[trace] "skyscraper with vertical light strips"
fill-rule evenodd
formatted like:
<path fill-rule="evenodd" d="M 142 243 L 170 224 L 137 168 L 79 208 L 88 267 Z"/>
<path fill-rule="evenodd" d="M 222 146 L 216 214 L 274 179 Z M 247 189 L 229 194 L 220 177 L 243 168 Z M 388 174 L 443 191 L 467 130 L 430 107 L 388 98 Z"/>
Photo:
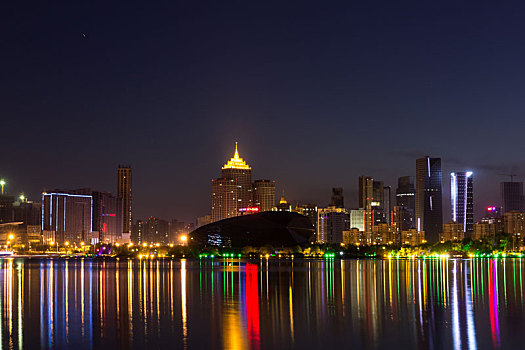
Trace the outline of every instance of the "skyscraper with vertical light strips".
<path fill-rule="evenodd" d="M 425 231 L 425 236 L 428 242 L 434 243 L 439 241 L 439 236 L 443 229 L 442 196 L 442 181 L 441 158 L 431 158 L 427 156 L 416 160 L 416 182 L 415 190 L 416 218 L 415 224 L 418 231 Z"/>
<path fill-rule="evenodd" d="M 474 214 L 473 203 L 473 173 L 469 171 L 470 172 L 451 172 L 451 197 L 452 221 L 463 226 L 463 231 L 466 235 L 466 237 L 471 237 L 473 230 L 473 218 Z"/>

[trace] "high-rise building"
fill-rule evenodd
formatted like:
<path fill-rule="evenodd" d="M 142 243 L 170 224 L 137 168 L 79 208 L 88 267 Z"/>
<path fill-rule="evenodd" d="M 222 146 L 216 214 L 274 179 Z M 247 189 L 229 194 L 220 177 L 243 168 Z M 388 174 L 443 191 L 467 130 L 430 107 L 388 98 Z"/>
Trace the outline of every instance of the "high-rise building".
<path fill-rule="evenodd" d="M 252 182 L 252 171 L 250 167 L 238 154 L 237 142 L 234 155 L 222 168 L 221 173 L 221 177 L 212 181 L 212 222 L 240 215 L 239 209 L 244 208 L 252 207 L 253 203 Z"/>
<path fill-rule="evenodd" d="M 212 222 L 221 220 L 239 215 L 238 187 L 235 179 L 220 178 L 212 180 Z"/>
<path fill-rule="evenodd" d="M 115 243 L 121 240 L 123 231 L 122 227 L 123 223 L 122 214 L 123 216 L 122 203 L 122 198 L 113 196 L 112 194 L 107 192 L 94 191 L 91 192 L 93 199 L 93 219 L 92 230 L 99 232 L 99 242 L 106 243 Z"/>
<path fill-rule="evenodd" d="M 473 173 L 469 171 L 470 172 L 451 172 L 451 197 L 452 217 L 452 221 L 457 223 L 463 225 L 463 231 L 467 237 L 471 237 L 473 233 L 474 214 L 473 199 Z"/>
<path fill-rule="evenodd" d="M 122 198 L 122 232 L 127 234 L 131 234 L 132 224 L 133 226 L 132 217 L 132 177 L 131 166 L 118 165 L 118 185 L 117 196 Z"/>
<path fill-rule="evenodd" d="M 344 208 L 344 202 L 343 189 L 342 187 L 338 187 L 336 188 L 332 188 L 332 192 L 331 203 L 330 205 L 338 208 Z"/>
<path fill-rule="evenodd" d="M 93 197 L 89 195 L 72 194 L 63 192 L 54 191 L 48 193 L 44 192 L 42 195 L 42 229 L 44 236 L 44 243 L 48 244 L 52 242 L 56 242 L 62 246 L 65 242 L 80 244 L 83 241 L 87 241 L 92 231 L 93 201 Z"/>
<path fill-rule="evenodd" d="M 426 240 L 431 243 L 435 243 L 439 241 L 439 236 L 442 230 L 443 225 L 442 202 L 442 183 L 441 158 L 431 158 L 427 156 L 416 160 L 416 184 L 415 188 L 416 216 L 416 227 L 417 231 L 425 231 Z"/>
<path fill-rule="evenodd" d="M 502 198 L 503 214 L 512 211 L 516 211 L 521 212 L 525 211 L 524 204 L 525 206 L 524 199 L 523 186 L 523 182 L 501 182 L 501 194 Z"/>
<path fill-rule="evenodd" d="M 415 210 L 415 193 L 414 178 L 411 176 L 404 176 L 398 178 L 398 186 L 396 190 L 396 206 L 403 206 L 409 209 Z"/>
<path fill-rule="evenodd" d="M 237 200 L 239 203 L 238 207 L 241 208 L 252 207 L 252 170 L 248 164 L 243 159 L 239 157 L 237 142 L 234 155 L 223 167 L 221 172 L 222 178 L 232 179 L 236 180 L 236 184 L 238 187 L 238 195 Z"/>
<path fill-rule="evenodd" d="M 267 211 L 271 211 L 275 204 L 275 181 L 267 180 L 261 179 L 263 180 L 257 180 L 253 182 L 253 205 L 259 208 L 259 212 Z"/>
<path fill-rule="evenodd" d="M 383 187 L 383 198 L 382 205 L 384 214 L 384 218 L 385 222 L 389 225 L 391 224 L 391 218 L 392 212 L 391 214 L 392 209 L 391 204 L 391 188 L 390 186 L 387 186 Z"/>
<path fill-rule="evenodd" d="M 343 231 L 347 231 L 349 228 L 349 214 L 347 210 L 343 208 L 329 207 L 327 208 L 318 208 L 317 242 L 322 243 L 337 243 L 335 244 L 343 243 Z"/>
<path fill-rule="evenodd" d="M 364 209 L 369 205 L 371 205 L 371 203 L 374 199 L 374 187 L 373 185 L 374 181 L 372 177 L 366 176 L 359 176 L 359 182 L 358 186 L 359 192 L 359 208 Z"/>
<path fill-rule="evenodd" d="M 385 211 L 384 204 L 385 206 L 385 188 L 382 181 L 375 181 L 372 177 L 366 176 L 359 176 L 359 207 L 368 211 L 368 216 L 372 220 L 370 224 L 371 226 L 387 222 L 387 216 L 389 213 Z"/>

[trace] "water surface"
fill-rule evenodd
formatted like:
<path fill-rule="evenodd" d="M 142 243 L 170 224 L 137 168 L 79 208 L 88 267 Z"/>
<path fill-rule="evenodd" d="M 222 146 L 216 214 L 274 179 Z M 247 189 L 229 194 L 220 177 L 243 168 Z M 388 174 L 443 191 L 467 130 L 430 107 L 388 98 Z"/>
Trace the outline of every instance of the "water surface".
<path fill-rule="evenodd" d="M 244 261 L 235 259 L 222 261 L 200 260 L 22 259 L 0 259 L 0 341 L 4 348 L 65 348 L 88 349 L 94 348 L 247 349 L 294 348 L 313 349 L 335 347 L 356 348 L 461 349 L 521 348 L 525 342 L 525 312 L 523 294 L 524 261 L 519 259 L 431 260 L 264 260 Z"/>

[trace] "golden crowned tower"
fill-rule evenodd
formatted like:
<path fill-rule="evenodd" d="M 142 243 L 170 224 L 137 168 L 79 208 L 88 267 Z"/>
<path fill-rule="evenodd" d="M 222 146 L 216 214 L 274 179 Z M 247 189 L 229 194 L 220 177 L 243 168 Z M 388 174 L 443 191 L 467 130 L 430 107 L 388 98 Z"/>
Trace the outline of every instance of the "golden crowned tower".
<path fill-rule="evenodd" d="M 224 219 L 240 215 L 239 209 L 253 206 L 252 183 L 252 168 L 239 156 L 237 143 L 236 143 L 234 156 L 221 168 L 221 177 L 217 179 L 212 180 L 212 222 L 218 221 Z"/>

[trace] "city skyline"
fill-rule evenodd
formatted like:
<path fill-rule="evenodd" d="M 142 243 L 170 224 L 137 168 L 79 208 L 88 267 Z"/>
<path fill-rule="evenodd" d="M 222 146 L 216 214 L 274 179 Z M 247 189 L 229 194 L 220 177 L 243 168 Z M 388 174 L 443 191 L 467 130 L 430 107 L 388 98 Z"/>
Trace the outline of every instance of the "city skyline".
<path fill-rule="evenodd" d="M 301 204 L 314 203 L 321 207 L 330 205 L 331 197 L 331 192 L 334 187 L 340 187 L 344 188 L 345 207 L 349 209 L 359 209 L 359 187 L 355 183 L 355 179 L 346 181 L 349 186 L 341 186 L 337 184 L 325 189 L 320 189 L 325 193 L 321 193 L 317 200 L 312 200 L 313 196 L 309 194 L 299 193 L 295 198 L 276 178 L 276 203 L 280 193 L 285 192 L 287 200 L 294 205 Z M 503 180 L 493 184 L 491 189 L 480 188 L 479 182 L 487 183 L 479 178 L 478 172 L 473 171 L 476 176 L 476 191 L 474 195 L 474 221 L 477 221 L 483 217 L 488 206 L 502 206 L 501 185 L 509 175 L 503 174 L 499 175 Z M 133 222 L 137 219 L 145 219 L 151 216 L 170 218 L 175 218 L 194 223 L 199 216 L 210 214 L 208 197 L 207 202 L 199 206 L 205 208 L 202 212 L 186 212 L 186 216 L 161 208 L 144 212 L 144 207 L 152 208 L 150 204 L 133 201 Z M 90 184 L 99 182 L 100 178 L 85 179 L 85 182 L 77 181 L 75 186 L 68 186 L 58 184 L 54 187 L 50 186 L 35 194 L 22 190 L 14 193 L 11 189 L 11 179 L 7 177 L 0 177 L 6 181 L 5 192 L 16 197 L 22 195 L 31 200 L 36 201 L 40 199 L 42 192 L 54 188 L 74 188 L 91 187 L 117 194 L 115 190 L 115 179 L 112 177 L 113 187 L 95 187 Z M 450 181 L 442 180 L 443 219 L 444 223 L 452 220 L 451 190 Z M 396 188 L 400 177 L 408 176 L 415 177 L 415 158 L 413 160 L 414 169 L 412 173 L 399 174 L 392 183 L 386 181 L 379 177 L 374 176 L 374 182 L 380 181 L 386 186 Z M 479 199 L 479 193 L 492 193 L 490 199 Z M 307 188 L 306 193 L 313 193 L 319 191 L 314 184 L 309 192 Z M 513 182 L 521 182 L 519 176 L 513 175 Z M 445 158 L 442 162 L 443 169 L 448 169 Z M 391 200 L 395 205 L 395 190 L 391 196 Z M 441 170 L 445 176 L 454 171 Z M 103 179 L 109 175 L 105 173 L 99 173 Z M 135 204 L 139 207 L 140 212 L 136 212 Z M 360 171 L 356 170 L 358 177 L 362 175 Z M 268 177 L 273 178 L 271 169 Z M 475 169 L 472 167 L 465 167 L 465 169 Z M 202 185 L 200 191 L 206 190 Z M 133 186 L 135 193 L 135 182 Z M 290 187 L 294 188 L 293 183 Z M 221 160 L 216 162 L 220 164 Z"/>

